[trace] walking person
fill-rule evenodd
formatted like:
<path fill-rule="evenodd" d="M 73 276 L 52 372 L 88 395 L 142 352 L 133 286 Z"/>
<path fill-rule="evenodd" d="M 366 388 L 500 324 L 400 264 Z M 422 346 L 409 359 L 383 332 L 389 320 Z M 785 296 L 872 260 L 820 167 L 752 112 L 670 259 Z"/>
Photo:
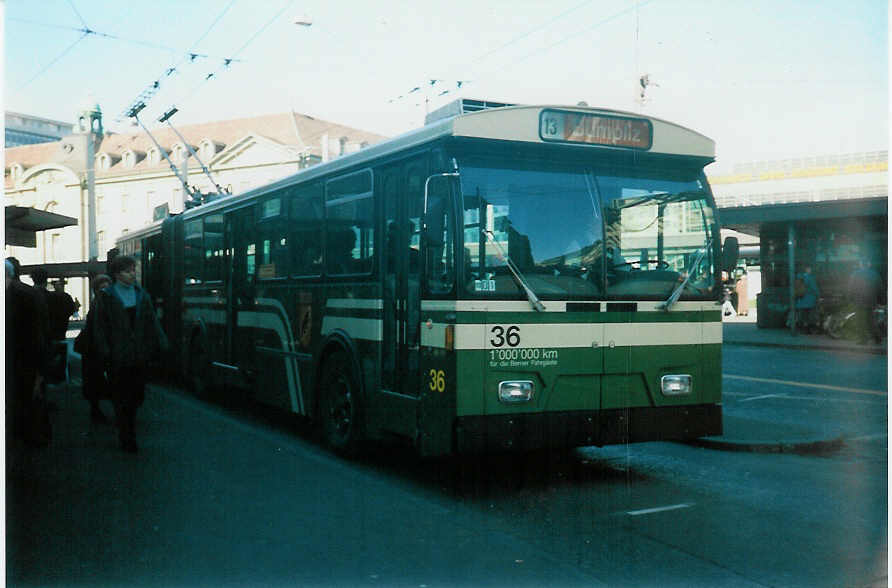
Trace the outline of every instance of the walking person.
<path fill-rule="evenodd" d="M 161 328 L 149 295 L 135 283 L 135 260 L 126 254 L 114 258 L 110 265 L 113 283 L 98 293 L 95 306 L 96 318 L 92 334 L 96 341 L 96 348 L 107 373 L 109 389 L 114 402 L 120 445 L 124 451 L 134 453 L 138 451 L 135 436 L 136 413 L 144 398 L 148 364 L 153 355 L 167 349 L 167 340 Z"/>
<path fill-rule="evenodd" d="M 817 282 L 812 274 L 812 267 L 809 265 L 805 265 L 802 272 L 796 278 L 795 290 L 796 288 L 795 312 L 793 320 L 797 320 L 805 332 L 809 333 L 813 330 L 817 330 L 818 319 L 816 310 L 820 295 L 820 291 Z"/>
<path fill-rule="evenodd" d="M 35 289 L 43 296 L 47 308 L 49 324 L 49 346 L 48 350 L 50 359 L 49 374 L 55 382 L 64 381 L 67 373 L 67 348 L 65 342 L 69 319 L 75 310 L 74 303 L 71 297 L 56 285 L 52 291 L 47 286 L 47 273 L 45 269 L 38 267 L 31 274 Z"/>
<path fill-rule="evenodd" d="M 54 340 L 62 340 L 66 339 L 69 321 L 72 316 L 76 314 L 78 307 L 74 300 L 65 290 L 65 280 L 59 279 L 52 283 L 53 288 L 52 297 L 56 315 L 50 319 L 56 323 L 53 327 L 55 330 L 51 335 Z"/>
<path fill-rule="evenodd" d="M 744 271 L 738 280 L 735 286 L 735 290 L 737 294 L 737 316 L 748 316 L 748 292 L 747 273 Z"/>
<path fill-rule="evenodd" d="M 81 354 L 82 376 L 82 393 L 91 406 L 91 422 L 100 424 L 109 422 L 100 407 L 100 399 L 109 398 L 107 382 L 104 363 L 96 344 L 95 328 L 96 316 L 95 308 L 91 308 L 87 314 L 84 326 L 75 340 L 75 351 Z M 111 283 L 111 278 L 105 274 L 98 274 L 92 281 L 93 298 L 94 304 L 99 292 Z"/>
<path fill-rule="evenodd" d="M 44 414 L 37 414 L 44 408 L 43 381 L 46 373 L 47 345 L 47 313 L 44 299 L 35 289 L 18 280 L 16 265 L 9 258 L 5 262 L 5 301 L 6 313 L 5 326 L 6 396 L 7 440 L 20 440 L 31 446 L 45 446 L 49 441 L 49 422 Z"/>

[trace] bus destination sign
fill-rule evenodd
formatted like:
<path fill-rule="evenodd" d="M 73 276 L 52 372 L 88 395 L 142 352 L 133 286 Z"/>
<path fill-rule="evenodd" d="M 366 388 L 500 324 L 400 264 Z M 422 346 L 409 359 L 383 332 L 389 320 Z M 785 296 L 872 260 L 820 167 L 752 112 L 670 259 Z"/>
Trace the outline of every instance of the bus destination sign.
<path fill-rule="evenodd" d="M 542 140 L 602 145 L 646 150 L 652 146 L 652 127 L 650 121 L 646 119 L 627 118 L 569 111 L 547 109 L 540 114 L 540 135 Z"/>

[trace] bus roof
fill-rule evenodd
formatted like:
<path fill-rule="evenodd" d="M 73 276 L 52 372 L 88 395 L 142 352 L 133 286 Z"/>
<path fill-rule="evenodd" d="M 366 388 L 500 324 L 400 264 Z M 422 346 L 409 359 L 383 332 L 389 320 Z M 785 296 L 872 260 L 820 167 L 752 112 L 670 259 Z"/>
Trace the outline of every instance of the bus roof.
<path fill-rule="evenodd" d="M 236 201 L 261 195 L 291 184 L 297 180 L 304 181 L 363 164 L 381 157 L 447 137 L 460 137 L 545 144 L 550 143 L 575 144 L 585 148 L 598 148 L 612 150 L 635 150 L 643 152 L 686 156 L 711 161 L 715 156 L 715 144 L 713 140 L 688 128 L 660 119 L 630 112 L 581 106 L 537 105 L 518 105 L 486 109 L 445 118 L 356 152 L 322 164 L 318 164 L 276 181 L 241 194 L 231 195 L 183 212 L 186 218 L 202 215 L 224 207 Z M 648 142 L 636 145 L 613 140 L 624 125 L 642 130 L 648 127 Z M 564 134 L 543 137 L 545 120 L 551 114 L 565 126 Z M 159 222 L 120 237 L 118 241 L 160 230 Z M 572 133 L 569 129 L 570 120 L 575 126 Z"/>

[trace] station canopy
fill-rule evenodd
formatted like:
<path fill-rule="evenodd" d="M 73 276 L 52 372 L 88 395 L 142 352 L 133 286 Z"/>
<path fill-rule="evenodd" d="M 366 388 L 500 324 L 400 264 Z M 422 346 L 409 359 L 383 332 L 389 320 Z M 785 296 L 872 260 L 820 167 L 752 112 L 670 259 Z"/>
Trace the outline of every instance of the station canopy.
<path fill-rule="evenodd" d="M 36 247 L 36 233 L 40 231 L 77 225 L 79 221 L 75 218 L 33 208 L 9 205 L 5 207 L 5 227 L 6 245 L 29 247 Z"/>

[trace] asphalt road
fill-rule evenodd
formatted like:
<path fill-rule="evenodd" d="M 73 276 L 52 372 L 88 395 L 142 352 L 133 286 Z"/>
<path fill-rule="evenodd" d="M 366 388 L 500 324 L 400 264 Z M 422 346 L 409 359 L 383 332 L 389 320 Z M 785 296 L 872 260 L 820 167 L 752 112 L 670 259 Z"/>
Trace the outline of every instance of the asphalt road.
<path fill-rule="evenodd" d="M 86 403 L 75 394 L 59 393 L 60 419 L 70 419 L 49 450 L 12 455 L 7 493 L 7 579 L 10 586 L 741 586 L 867 586 L 887 584 L 887 433 L 886 357 L 811 351 L 725 346 L 725 414 L 789 430 L 845 436 L 845 445 L 832 452 L 805 455 L 728 452 L 674 443 L 655 443 L 550 453 L 421 461 L 400 448 L 383 448 L 350 462 L 327 453 L 299 423 L 255 410 L 247 413 L 197 400 L 180 391 L 153 388 L 139 417 L 140 455 L 120 453 L 112 427 L 88 425 Z"/>

